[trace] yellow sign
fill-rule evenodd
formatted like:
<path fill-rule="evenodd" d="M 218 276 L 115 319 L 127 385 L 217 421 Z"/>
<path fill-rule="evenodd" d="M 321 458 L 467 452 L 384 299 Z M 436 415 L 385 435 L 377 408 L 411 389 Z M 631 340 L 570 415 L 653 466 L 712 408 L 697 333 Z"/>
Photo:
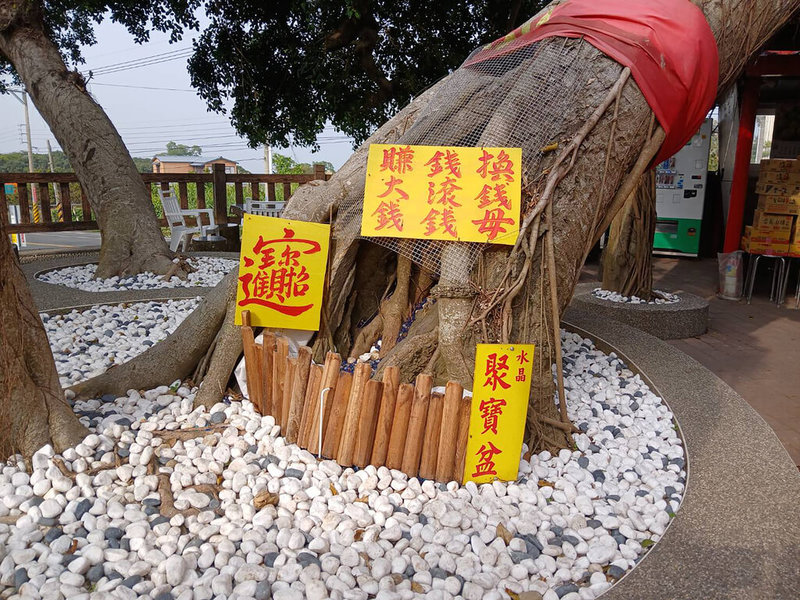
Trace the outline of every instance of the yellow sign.
<path fill-rule="evenodd" d="M 317 330 L 319 326 L 329 242 L 330 226 L 321 224 L 244 214 L 236 307 L 235 324 L 241 325 L 241 311 L 250 310 L 252 326 L 309 330 Z"/>
<path fill-rule="evenodd" d="M 469 432 L 463 481 L 490 482 L 496 479 L 510 481 L 517 478 L 526 419 L 535 346 L 531 344 L 477 344 Z"/>
<path fill-rule="evenodd" d="M 521 148 L 478 148 L 371 144 L 369 151 L 361 230 L 362 236 L 463 241 L 513 245 L 518 235 L 521 204 Z"/>

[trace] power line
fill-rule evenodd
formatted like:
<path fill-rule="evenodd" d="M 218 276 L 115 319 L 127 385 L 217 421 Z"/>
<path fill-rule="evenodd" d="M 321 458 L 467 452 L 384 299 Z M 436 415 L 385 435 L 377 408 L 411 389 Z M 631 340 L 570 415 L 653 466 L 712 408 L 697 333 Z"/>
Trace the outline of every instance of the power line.
<path fill-rule="evenodd" d="M 130 60 L 88 69 L 95 75 L 104 75 L 149 65 L 185 58 L 193 53 L 193 48 L 181 48 L 169 52 L 152 55 Z"/>
<path fill-rule="evenodd" d="M 167 91 L 188 92 L 196 93 L 196 90 L 192 89 L 171 88 L 165 87 L 140 86 L 120 84 L 115 84 L 95 82 L 91 82 L 90 85 L 95 86 L 95 85 L 99 86 L 123 88 L 137 89 L 148 90 L 163 91 Z"/>

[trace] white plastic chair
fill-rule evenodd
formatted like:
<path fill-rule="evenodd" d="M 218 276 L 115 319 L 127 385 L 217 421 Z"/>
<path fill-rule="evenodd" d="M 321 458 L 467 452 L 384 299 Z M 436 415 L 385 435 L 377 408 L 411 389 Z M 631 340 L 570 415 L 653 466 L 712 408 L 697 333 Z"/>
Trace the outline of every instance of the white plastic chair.
<path fill-rule="evenodd" d="M 284 209 L 285 202 L 281 201 L 255 201 L 250 198 L 245 198 L 245 212 L 251 214 L 263 216 L 280 217 Z"/>
<path fill-rule="evenodd" d="M 181 209 L 177 199 L 172 190 L 164 190 L 159 187 L 158 191 L 160 200 L 162 204 L 164 215 L 170 229 L 170 248 L 173 252 L 177 250 L 182 241 L 184 253 L 194 233 L 199 233 L 204 237 L 211 231 L 218 231 L 218 226 L 216 225 L 212 209 Z M 199 215 L 203 213 L 207 214 L 210 225 L 203 225 Z M 193 217 L 195 225 L 188 225 L 185 217 Z"/>

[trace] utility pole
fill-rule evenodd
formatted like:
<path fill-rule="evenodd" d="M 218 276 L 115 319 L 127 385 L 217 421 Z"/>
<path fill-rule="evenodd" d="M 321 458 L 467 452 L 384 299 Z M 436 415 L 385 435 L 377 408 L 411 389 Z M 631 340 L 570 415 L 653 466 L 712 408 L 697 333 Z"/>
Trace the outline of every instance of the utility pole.
<path fill-rule="evenodd" d="M 61 203 L 60 188 L 58 184 L 54 182 L 53 187 L 54 196 L 56 200 L 59 217 L 59 221 L 63 221 L 63 208 Z M 47 144 L 48 160 L 50 173 L 54 173 L 54 166 L 51 146 L 49 138 Z"/>
<path fill-rule="evenodd" d="M 265 170 L 266 174 L 272 174 L 272 151 L 270 145 L 264 145 L 264 154 Z"/>
<path fill-rule="evenodd" d="M 15 98 L 23 104 L 24 110 L 25 124 L 27 145 L 29 174 L 34 172 L 32 146 L 29 112 L 27 98 L 27 92 L 23 89 L 20 90 L 9 90 Z M 31 187 L 32 197 L 34 206 L 38 206 L 37 193 L 37 187 L 34 183 Z"/>
<path fill-rule="evenodd" d="M 268 144 L 264 146 L 264 153 L 265 171 L 267 175 L 272 175 L 272 154 L 271 145 Z M 268 197 L 268 185 L 264 182 L 263 198 L 266 200 Z"/>

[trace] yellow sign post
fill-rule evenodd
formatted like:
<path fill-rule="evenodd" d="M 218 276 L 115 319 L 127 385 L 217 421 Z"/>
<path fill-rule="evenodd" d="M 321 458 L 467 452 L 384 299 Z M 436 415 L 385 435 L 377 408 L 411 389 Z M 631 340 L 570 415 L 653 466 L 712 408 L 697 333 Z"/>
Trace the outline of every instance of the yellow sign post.
<path fill-rule="evenodd" d="M 535 349 L 534 344 L 477 344 L 469 431 L 463 480 L 484 483 L 499 480 L 509 481 L 517 478 L 530 392 L 533 357 Z"/>
<path fill-rule="evenodd" d="M 518 235 L 521 206 L 521 148 L 477 148 L 372 144 L 369 150 L 362 219 L 361 234 L 365 236 L 480 242 L 513 245 Z"/>
<path fill-rule="evenodd" d="M 319 327 L 331 226 L 321 224 L 244 214 L 236 307 L 235 324 L 242 325 L 241 312 L 245 309 L 250 311 L 251 325 L 255 326 L 317 331 Z"/>

